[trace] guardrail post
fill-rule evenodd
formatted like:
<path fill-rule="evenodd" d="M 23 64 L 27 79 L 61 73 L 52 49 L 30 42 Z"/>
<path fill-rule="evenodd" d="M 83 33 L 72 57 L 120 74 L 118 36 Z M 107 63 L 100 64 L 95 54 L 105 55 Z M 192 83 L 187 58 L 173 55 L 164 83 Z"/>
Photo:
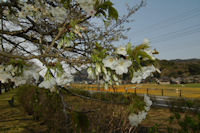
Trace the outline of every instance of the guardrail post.
<path fill-rule="evenodd" d="M 137 94 L 136 91 L 137 87 L 135 87 L 135 96 Z"/>
<path fill-rule="evenodd" d="M 2 86 L 1 88 L 2 85 L 0 80 L 0 94 L 2 94 Z"/>
<path fill-rule="evenodd" d="M 2 86 L 1 88 L 2 84 L 0 80 L 0 94 L 2 94 Z"/>
<path fill-rule="evenodd" d="M 149 95 L 149 89 L 147 87 L 147 95 Z"/>
<path fill-rule="evenodd" d="M 162 88 L 161 91 L 162 96 L 164 96 L 164 93 Z"/>
<path fill-rule="evenodd" d="M 180 88 L 179 93 L 179 97 L 182 97 L 181 91 L 182 92 Z"/>
<path fill-rule="evenodd" d="M 127 94 L 128 89 L 129 88 L 125 87 L 125 91 Z"/>

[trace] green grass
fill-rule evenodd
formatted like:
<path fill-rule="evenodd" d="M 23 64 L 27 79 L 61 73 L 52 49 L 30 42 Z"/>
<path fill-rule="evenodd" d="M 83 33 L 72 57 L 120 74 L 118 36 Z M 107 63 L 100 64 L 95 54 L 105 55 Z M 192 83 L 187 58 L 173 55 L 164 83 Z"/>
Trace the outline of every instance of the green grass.
<path fill-rule="evenodd" d="M 186 84 L 185 86 L 187 87 L 200 88 L 200 83 L 195 83 L 191 84 Z"/>
<path fill-rule="evenodd" d="M 200 88 L 200 83 L 193 83 L 189 84 L 176 84 L 164 85 L 160 85 L 160 86 L 173 87 L 185 87 L 196 88 Z"/>

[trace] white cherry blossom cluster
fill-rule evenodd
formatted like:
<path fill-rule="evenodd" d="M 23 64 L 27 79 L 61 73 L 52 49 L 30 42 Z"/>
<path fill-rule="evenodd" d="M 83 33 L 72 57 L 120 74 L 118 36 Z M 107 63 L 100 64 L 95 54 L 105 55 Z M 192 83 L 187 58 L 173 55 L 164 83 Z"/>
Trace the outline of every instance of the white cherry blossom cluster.
<path fill-rule="evenodd" d="M 133 83 L 139 83 L 144 79 L 145 79 L 150 76 L 153 72 L 157 72 L 156 71 L 160 73 L 160 70 L 156 68 L 152 65 L 148 65 L 150 66 L 145 66 L 140 69 L 142 70 L 139 70 L 133 73 L 133 77 L 131 81 Z"/>
<path fill-rule="evenodd" d="M 121 58 L 118 59 L 116 56 L 112 56 L 108 55 L 102 62 L 103 62 L 104 66 L 113 70 L 115 70 L 116 74 L 121 75 L 128 72 L 128 66 L 129 68 L 132 64 L 131 60 L 127 59 Z M 123 47 L 121 46 L 117 48 L 116 53 L 119 55 L 127 56 L 125 55 L 127 55 L 126 48 L 127 47 Z"/>
<path fill-rule="evenodd" d="M 104 83 L 105 83 L 104 85 L 105 89 L 108 89 L 108 85 L 119 84 L 119 80 L 116 74 L 111 74 L 111 71 L 107 69 L 106 68 L 104 65 L 100 65 L 99 63 L 96 63 L 94 67 L 90 67 L 87 69 L 88 77 L 89 79 L 93 79 L 93 80 L 97 78 L 98 76 L 102 75 L 103 77 Z"/>
<path fill-rule="evenodd" d="M 49 11 L 52 15 L 52 17 L 50 17 L 52 21 L 59 23 L 63 23 L 66 19 L 68 15 L 67 12 L 67 10 L 63 7 L 51 7 L 49 10 Z"/>
<path fill-rule="evenodd" d="M 93 15 L 94 17 L 96 13 L 96 9 L 95 11 L 94 6 L 96 2 L 96 0 L 76 0 L 79 4 L 80 6 L 88 15 L 93 17 Z"/>
<path fill-rule="evenodd" d="M 45 78 L 45 74 L 47 72 L 47 68 L 45 67 L 43 67 L 43 69 L 46 68 L 46 72 L 44 72 L 44 74 L 40 74 L 42 68 L 34 63 L 31 62 L 31 65 L 28 66 L 24 65 L 23 68 L 22 73 L 19 74 L 18 71 L 19 70 L 18 68 L 13 66 L 14 65 L 0 65 L 0 79 L 1 83 L 8 83 L 9 81 L 13 82 L 16 87 L 25 84 L 35 84 L 33 85 L 39 84 L 39 87 L 42 87 L 50 90 L 51 92 L 56 91 L 56 85 L 63 86 L 67 85 L 68 84 L 73 81 L 73 76 L 72 76 L 66 72 L 63 72 L 63 74 L 59 76 L 58 75 L 56 71 L 52 69 L 49 70 L 52 72 L 52 77 L 48 78 Z M 39 83 L 39 79 L 40 75 L 44 80 L 40 83 Z"/>
<path fill-rule="evenodd" d="M 96 2 L 98 1 L 100 5 L 101 4 L 106 0 L 76 0 L 77 3 L 79 3 L 80 7 L 90 16 L 94 17 L 96 13 L 95 7 L 94 7 Z"/>
<path fill-rule="evenodd" d="M 92 69 L 92 67 L 88 68 L 87 73 L 88 71 L 88 78 L 92 79 L 96 79 L 98 75 L 99 76 L 102 75 L 103 77 L 105 89 L 108 89 L 108 85 L 112 85 L 114 84 L 119 85 L 119 81 L 120 81 L 118 77 L 128 72 L 128 69 L 132 64 L 131 60 L 127 59 L 125 59 L 122 57 L 119 56 L 121 55 L 125 56 L 127 55 L 126 48 L 121 46 L 116 49 L 115 55 L 109 55 L 105 57 L 102 61 L 102 63 L 96 63 Z"/>
<path fill-rule="evenodd" d="M 37 83 L 39 79 L 39 74 L 40 68 L 36 65 L 32 64 L 30 67 L 24 66 L 22 73 L 20 75 L 18 74 L 19 68 L 15 67 L 12 65 L 7 65 L 9 66 L 4 65 L 0 65 L 0 79 L 1 83 L 8 83 L 9 81 L 9 80 L 13 82 L 14 82 L 15 86 L 19 86 L 27 83 Z M 32 81 L 34 80 L 35 82 Z"/>
<path fill-rule="evenodd" d="M 126 45 L 128 46 L 124 47 L 126 46 L 120 46 L 114 51 L 113 55 L 108 55 L 104 58 L 103 58 L 101 63 L 97 63 L 92 67 L 89 68 L 87 72 L 88 72 L 88 77 L 91 79 L 96 79 L 99 75 L 103 76 L 103 81 L 104 79 L 105 85 L 104 83 L 106 90 L 108 87 L 108 85 L 119 84 L 119 77 L 123 75 L 123 74 L 127 74 L 129 72 L 129 68 L 134 69 L 134 70 L 131 82 L 134 83 L 139 83 L 144 79 L 145 79 L 153 74 L 152 73 L 156 71 L 159 72 L 160 72 L 157 68 L 152 65 L 143 66 L 139 69 L 136 69 L 131 66 L 133 63 L 134 59 L 131 58 L 130 55 L 131 57 L 130 51 L 128 54 L 128 47 L 132 52 L 131 46 Z M 153 61 L 155 57 L 153 55 L 154 53 L 148 51 L 153 51 L 149 48 L 148 43 L 150 42 L 146 39 L 145 39 L 142 44 L 144 44 L 148 47 L 145 47 L 145 49 L 141 49 L 145 52 L 150 56 Z"/>
<path fill-rule="evenodd" d="M 62 72 L 62 75 L 58 75 L 58 74 L 55 70 L 51 69 L 50 70 L 50 71 L 52 75 L 50 78 L 46 78 L 44 74 L 46 74 L 48 69 L 46 69 L 48 68 L 44 66 L 43 70 L 44 68 L 45 70 L 43 71 L 45 71 L 43 75 L 41 76 L 44 77 L 44 81 L 42 81 L 39 85 L 39 87 L 45 88 L 50 90 L 51 92 L 55 92 L 56 90 L 56 85 L 63 86 L 63 87 L 68 84 L 72 82 L 73 80 L 73 76 L 67 73 L 66 71 Z"/>
<path fill-rule="evenodd" d="M 152 101 L 149 99 L 151 98 L 146 95 L 144 95 L 144 101 L 146 105 L 145 104 L 144 110 L 139 112 L 138 114 L 134 113 L 131 113 L 128 118 L 131 125 L 132 126 L 138 126 L 142 121 L 143 120 L 146 118 L 147 113 L 150 109 L 151 104 L 152 106 Z"/>
<path fill-rule="evenodd" d="M 3 3 L 10 1 L 8 0 L 0 0 L 0 3 L 2 3 L 5 2 Z M 20 0 L 20 2 L 27 2 L 27 0 Z"/>
<path fill-rule="evenodd" d="M 18 16 L 21 18 L 26 18 L 27 16 L 32 18 L 33 20 L 37 22 L 38 21 L 41 19 L 47 19 L 57 23 L 63 23 L 66 19 L 68 15 L 66 9 L 60 5 L 56 7 L 51 6 L 46 3 L 42 3 L 37 0 L 35 0 L 34 3 L 35 4 L 29 4 L 25 2 L 21 2 L 21 11 L 18 12 Z"/>
<path fill-rule="evenodd" d="M 157 59 L 154 57 L 154 53 L 157 52 L 153 49 L 152 49 L 149 47 L 150 48 L 145 48 L 144 51 L 145 52 L 150 56 L 152 60 L 153 60 Z M 142 44 L 145 44 L 149 46 L 149 41 L 149 40 L 145 38 L 146 39 L 144 39 Z M 148 60 L 148 58 L 144 58 L 144 60 Z"/>

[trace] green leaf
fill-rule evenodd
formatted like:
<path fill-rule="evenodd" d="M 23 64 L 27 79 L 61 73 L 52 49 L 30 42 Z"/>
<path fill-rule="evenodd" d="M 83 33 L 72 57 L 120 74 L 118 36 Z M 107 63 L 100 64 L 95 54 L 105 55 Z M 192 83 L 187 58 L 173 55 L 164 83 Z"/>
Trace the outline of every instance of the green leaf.
<path fill-rule="evenodd" d="M 55 68 L 55 69 L 57 73 L 57 74 L 58 77 L 62 76 L 63 72 L 64 74 L 64 70 L 61 64 L 60 63 L 61 62 L 56 63 Z"/>
<path fill-rule="evenodd" d="M 64 41 L 65 40 L 61 39 L 58 44 L 57 48 L 59 48 L 59 49 L 63 46 L 64 42 Z"/>
<path fill-rule="evenodd" d="M 174 114 L 176 119 L 179 120 L 181 117 L 179 113 L 175 112 L 175 114 Z"/>
<path fill-rule="evenodd" d="M 80 129 L 83 131 L 87 131 L 89 127 L 89 121 L 87 115 L 84 113 L 78 112 L 74 112 L 72 113 L 72 117 L 74 124 L 75 124 L 77 129 L 80 131 Z"/>
<path fill-rule="evenodd" d="M 113 5 L 113 3 L 109 1 L 105 1 L 104 3 L 98 6 L 97 5 L 97 10 L 101 9 L 106 10 Z"/>
<path fill-rule="evenodd" d="M 69 32 L 69 40 L 74 40 L 75 38 L 75 36 L 73 32 Z"/>
<path fill-rule="evenodd" d="M 106 1 L 102 4 L 108 6 L 112 6 L 114 4 L 110 1 Z"/>
<path fill-rule="evenodd" d="M 108 10 L 109 16 L 109 17 L 114 18 L 117 22 L 118 18 L 118 14 L 117 10 L 113 7 L 110 6 Z"/>
<path fill-rule="evenodd" d="M 126 48 L 126 50 L 129 56 L 131 56 L 132 52 L 131 48 L 131 44 L 132 43 L 128 42 Z"/>
<path fill-rule="evenodd" d="M 139 51 L 138 54 L 140 56 L 143 58 L 153 59 L 152 58 L 152 57 L 145 52 L 143 51 Z"/>
<path fill-rule="evenodd" d="M 46 80 L 48 80 L 52 78 L 53 76 L 53 75 L 49 67 L 47 67 L 47 70 L 44 77 L 45 77 Z"/>

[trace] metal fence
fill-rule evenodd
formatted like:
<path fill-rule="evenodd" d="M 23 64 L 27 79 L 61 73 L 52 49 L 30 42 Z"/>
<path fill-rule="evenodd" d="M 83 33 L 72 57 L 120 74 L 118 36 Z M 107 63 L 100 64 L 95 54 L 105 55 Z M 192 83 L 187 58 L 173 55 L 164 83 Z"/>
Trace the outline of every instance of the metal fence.
<path fill-rule="evenodd" d="M 100 91 L 117 92 L 122 92 L 140 94 L 145 94 L 153 96 L 168 96 L 188 98 L 200 98 L 200 91 L 196 90 L 198 91 L 183 90 L 179 88 L 173 89 L 168 89 L 148 88 L 132 87 L 113 87 L 115 88 L 110 87 L 110 88 L 106 90 L 103 86 L 91 85 L 82 85 L 78 84 L 80 85 L 73 85 L 70 87 L 75 88 L 88 90 L 95 91 Z"/>

